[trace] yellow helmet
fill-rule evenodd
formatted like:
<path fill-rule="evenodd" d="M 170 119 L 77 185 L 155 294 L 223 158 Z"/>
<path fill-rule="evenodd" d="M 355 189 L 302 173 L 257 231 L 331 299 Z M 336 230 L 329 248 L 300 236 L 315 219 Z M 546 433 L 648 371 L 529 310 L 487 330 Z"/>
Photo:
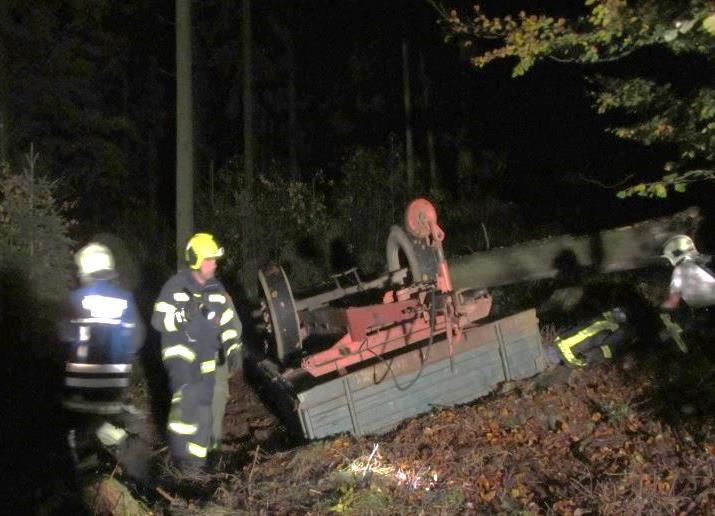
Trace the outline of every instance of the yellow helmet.
<path fill-rule="evenodd" d="M 207 259 L 215 259 L 224 256 L 224 249 L 218 245 L 212 234 L 204 233 L 197 233 L 191 237 L 187 244 L 185 252 L 185 259 L 188 266 L 192 269 L 199 269 L 203 261 Z"/>
<path fill-rule="evenodd" d="M 687 256 L 693 256 L 699 254 L 692 239 L 686 235 L 676 235 L 667 240 L 663 248 L 663 253 L 662 257 L 667 258 L 673 266 L 678 264 Z"/>

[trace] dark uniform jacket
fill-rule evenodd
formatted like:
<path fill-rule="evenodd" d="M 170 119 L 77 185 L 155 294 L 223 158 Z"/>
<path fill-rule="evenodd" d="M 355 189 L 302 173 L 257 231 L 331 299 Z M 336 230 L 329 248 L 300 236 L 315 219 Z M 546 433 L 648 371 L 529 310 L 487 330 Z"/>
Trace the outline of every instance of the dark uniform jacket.
<path fill-rule="evenodd" d="M 121 412 L 121 400 L 129 385 L 133 359 L 143 342 L 144 330 L 132 295 L 110 281 L 101 280 L 73 291 L 70 296 L 67 317 L 60 327 L 60 337 L 67 349 L 67 360 L 65 366 L 65 394 L 63 404 L 69 410 L 86 413 L 109 414 Z"/>
<path fill-rule="evenodd" d="M 197 282 L 189 269 L 183 269 L 173 276 L 166 282 L 154 307 L 151 324 L 162 336 L 162 358 L 168 368 L 177 371 L 169 377 L 181 377 L 181 383 L 200 379 L 202 375 L 215 372 L 216 360 L 236 359 L 235 352 L 240 358 L 241 346 L 241 325 L 232 300 L 221 283 L 214 277 L 202 285 Z M 172 385 L 172 389 L 177 389 L 180 385 Z"/>

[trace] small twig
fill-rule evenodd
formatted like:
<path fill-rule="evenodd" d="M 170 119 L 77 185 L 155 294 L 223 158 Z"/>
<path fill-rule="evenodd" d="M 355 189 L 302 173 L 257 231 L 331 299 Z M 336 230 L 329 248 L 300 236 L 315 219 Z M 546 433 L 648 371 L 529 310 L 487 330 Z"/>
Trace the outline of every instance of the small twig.
<path fill-rule="evenodd" d="M 619 188 L 628 182 L 633 178 L 634 174 L 629 174 L 623 179 L 616 183 L 609 185 L 601 182 L 595 179 L 587 177 L 579 173 L 579 178 L 584 182 L 594 184 L 602 188 L 608 189 L 612 189 Z"/>
<path fill-rule="evenodd" d="M 160 454 L 165 451 L 168 450 L 168 446 L 165 446 L 153 452 L 149 455 L 149 457 L 153 457 Z"/>
<path fill-rule="evenodd" d="M 170 495 L 160 487 L 156 486 L 158 487 L 155 487 L 156 492 L 166 499 L 168 501 L 171 503 L 175 503 L 175 498 Z"/>
<path fill-rule="evenodd" d="M 482 230 L 485 240 L 486 250 L 488 251 L 490 248 L 490 242 L 488 233 L 485 225 L 484 222 L 480 222 Z"/>
<path fill-rule="evenodd" d="M 371 462 L 377 451 L 379 447 L 379 443 L 376 443 L 374 446 L 372 451 L 369 457 L 363 473 L 362 478 L 364 479 L 369 471 Z"/>
<path fill-rule="evenodd" d="M 252 478 L 254 471 L 255 466 L 257 462 L 260 450 L 260 443 L 259 446 L 258 444 L 254 453 L 254 458 L 251 469 L 249 473 L 248 480 L 248 487 L 247 487 L 249 502 L 251 498 L 252 482 Z"/>

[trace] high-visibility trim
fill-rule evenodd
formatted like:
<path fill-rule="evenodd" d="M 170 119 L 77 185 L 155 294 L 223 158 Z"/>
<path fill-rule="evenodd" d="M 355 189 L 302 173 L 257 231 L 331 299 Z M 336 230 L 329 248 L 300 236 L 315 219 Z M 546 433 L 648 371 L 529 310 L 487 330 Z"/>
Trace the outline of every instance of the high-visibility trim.
<path fill-rule="evenodd" d="M 103 319 L 120 319 L 125 310 L 129 307 L 127 299 L 92 294 L 84 297 L 81 302 L 83 308 L 90 312 L 91 317 Z"/>
<path fill-rule="evenodd" d="M 611 349 L 609 345 L 602 345 L 600 348 L 603 354 L 604 358 L 608 359 L 612 358 L 612 354 Z"/>
<path fill-rule="evenodd" d="M 220 294 L 210 294 L 208 297 L 208 302 L 213 303 L 218 303 L 225 304 L 226 302 L 226 298 L 224 295 Z"/>
<path fill-rule="evenodd" d="M 165 314 L 163 322 L 165 330 L 169 332 L 174 332 L 178 330 L 175 319 L 176 307 L 166 302 L 160 301 L 155 304 L 154 309 L 157 312 L 163 313 Z"/>
<path fill-rule="evenodd" d="M 97 429 L 96 434 L 101 443 L 107 446 L 114 446 L 118 445 L 125 440 L 128 436 L 127 432 L 123 429 L 115 426 L 108 422 L 104 422 L 101 427 Z"/>
<path fill-rule="evenodd" d="M 226 356 L 228 357 L 232 352 L 237 350 L 241 348 L 242 344 L 238 342 L 236 342 L 229 346 L 226 352 Z"/>
<path fill-rule="evenodd" d="M 200 367 L 201 373 L 204 374 L 210 373 L 215 371 L 216 369 L 216 360 L 214 359 L 213 359 L 201 362 Z"/>
<path fill-rule="evenodd" d="M 66 372 L 89 373 L 130 373 L 132 369 L 132 364 L 98 364 L 76 363 L 66 363 Z"/>
<path fill-rule="evenodd" d="M 176 311 L 176 307 L 175 306 L 163 301 L 158 301 L 160 302 L 155 303 L 154 308 L 155 311 L 163 313 L 172 313 Z"/>
<path fill-rule="evenodd" d="M 118 387 L 129 387 L 129 378 L 83 378 L 67 377 L 65 380 L 65 385 L 71 387 L 105 388 Z"/>
<path fill-rule="evenodd" d="M 123 411 L 123 407 L 122 403 L 118 402 L 88 401 L 80 400 L 63 400 L 62 404 L 65 409 L 75 412 L 107 415 L 114 414 L 118 414 Z"/>
<path fill-rule="evenodd" d="M 557 338 L 555 344 L 558 349 L 566 362 L 572 365 L 582 367 L 580 366 L 586 365 L 574 355 L 570 347 L 564 344 L 564 342 Z"/>
<path fill-rule="evenodd" d="M 176 292 L 172 294 L 173 299 L 178 302 L 185 302 L 189 301 L 190 298 L 188 294 L 184 292 Z"/>
<path fill-rule="evenodd" d="M 190 363 L 195 361 L 196 357 L 196 353 L 184 344 L 178 344 L 173 346 L 168 347 L 162 350 L 162 359 L 167 360 L 171 358 L 178 357 L 183 359 Z"/>
<path fill-rule="evenodd" d="M 222 343 L 226 343 L 229 340 L 233 338 L 237 338 L 238 336 L 238 332 L 234 329 L 229 329 L 221 333 L 220 339 Z"/>
<path fill-rule="evenodd" d="M 225 310 L 222 315 L 220 319 L 219 326 L 223 326 L 229 322 L 234 316 L 235 314 L 233 310 L 229 308 L 229 309 Z"/>
<path fill-rule="evenodd" d="M 121 323 L 121 319 L 117 319 L 102 317 L 89 317 L 87 318 L 81 318 L 71 319 L 70 323 L 79 324 L 99 324 L 118 325 Z"/>
<path fill-rule="evenodd" d="M 198 430 L 198 425 L 194 424 L 185 423 L 180 421 L 170 421 L 167 426 L 169 430 L 176 434 L 183 435 L 194 435 Z"/>
<path fill-rule="evenodd" d="M 614 331 L 620 327 L 617 323 L 605 320 L 600 320 L 581 330 L 572 336 L 563 339 L 557 338 L 555 343 L 566 361 L 574 365 L 581 366 L 585 365 L 582 361 L 576 358 L 572 350 L 576 346 L 585 340 L 605 330 Z"/>
<path fill-rule="evenodd" d="M 187 442 L 187 451 L 192 455 L 200 458 L 204 458 L 207 456 L 208 448 L 192 442 Z"/>

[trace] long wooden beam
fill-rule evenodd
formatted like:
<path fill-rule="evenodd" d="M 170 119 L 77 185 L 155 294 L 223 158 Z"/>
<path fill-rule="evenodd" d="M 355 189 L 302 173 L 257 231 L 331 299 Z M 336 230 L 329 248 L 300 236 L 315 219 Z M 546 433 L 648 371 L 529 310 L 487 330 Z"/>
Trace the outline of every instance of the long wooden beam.
<path fill-rule="evenodd" d="M 660 258 L 662 245 L 670 236 L 683 233 L 692 235 L 702 220 L 699 209 L 694 207 L 672 215 L 648 220 L 630 225 L 582 236 L 562 235 L 515 245 L 448 259 L 454 289 L 477 287 L 493 287 L 566 275 L 576 275 L 586 273 L 603 273 L 629 270 L 649 266 L 664 260 Z"/>

